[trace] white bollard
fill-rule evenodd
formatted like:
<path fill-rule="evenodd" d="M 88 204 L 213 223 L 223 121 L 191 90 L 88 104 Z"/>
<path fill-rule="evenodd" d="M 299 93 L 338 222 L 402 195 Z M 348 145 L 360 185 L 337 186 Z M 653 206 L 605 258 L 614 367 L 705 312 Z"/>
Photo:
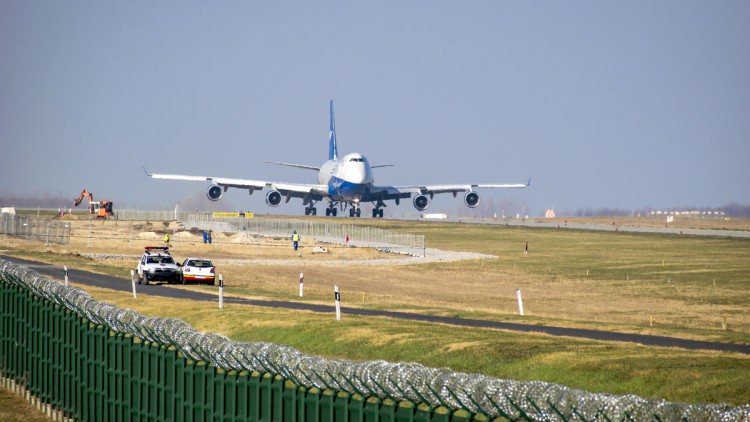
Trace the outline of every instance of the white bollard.
<path fill-rule="evenodd" d="M 524 316 L 523 304 L 521 294 L 520 288 L 516 290 L 517 298 L 518 302 L 519 312 L 521 316 Z"/>
<path fill-rule="evenodd" d="M 223 275 L 221 274 L 219 274 L 219 309 L 223 309 Z"/>
<path fill-rule="evenodd" d="M 132 290 L 134 299 L 137 299 L 136 282 L 135 270 L 131 270 L 131 278 Z"/>
<path fill-rule="evenodd" d="M 303 297 L 303 274 L 301 271 L 300 275 L 299 288 L 299 297 Z"/>
<path fill-rule="evenodd" d="M 65 285 L 68 286 L 69 286 L 69 282 L 68 271 L 67 266 L 64 266 L 64 275 Z"/>
<path fill-rule="evenodd" d="M 340 302 L 340 297 L 339 288 L 338 286 L 334 286 L 335 298 L 336 318 L 337 322 L 341 319 Z"/>

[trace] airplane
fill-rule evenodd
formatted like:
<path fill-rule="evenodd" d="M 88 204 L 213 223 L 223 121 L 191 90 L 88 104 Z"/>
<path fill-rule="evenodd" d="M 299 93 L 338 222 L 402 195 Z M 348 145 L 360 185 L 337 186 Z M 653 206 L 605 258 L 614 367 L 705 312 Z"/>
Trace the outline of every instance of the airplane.
<path fill-rule="evenodd" d="M 361 217 L 361 203 L 372 203 L 374 207 L 372 213 L 372 218 L 382 218 L 385 202 L 393 200 L 397 206 L 402 199 L 412 198 L 413 206 L 419 211 L 426 211 L 435 194 L 452 193 L 455 198 L 459 192 L 464 193 L 464 202 L 467 207 L 476 208 L 481 200 L 475 189 L 482 188 L 525 188 L 530 185 L 531 179 L 527 183 L 493 184 L 457 184 L 401 186 L 375 185 L 374 180 L 373 169 L 393 165 L 371 165 L 365 156 L 359 153 L 350 153 L 338 158 L 333 99 L 330 104 L 330 130 L 328 160 L 319 167 L 307 165 L 268 161 L 266 163 L 318 171 L 318 184 L 306 184 L 212 177 L 166 174 L 151 174 L 144 169 L 147 176 L 157 179 L 200 181 L 210 181 L 206 194 L 209 200 L 218 201 L 229 188 L 247 189 L 250 195 L 257 190 L 270 189 L 265 196 L 265 202 L 272 207 L 278 206 L 283 199 L 287 203 L 293 198 L 301 198 L 305 209 L 305 215 L 317 215 L 317 210 L 315 205 L 323 200 L 327 201 L 326 216 L 336 216 L 338 208 L 343 212 L 349 207 L 349 217 Z"/>

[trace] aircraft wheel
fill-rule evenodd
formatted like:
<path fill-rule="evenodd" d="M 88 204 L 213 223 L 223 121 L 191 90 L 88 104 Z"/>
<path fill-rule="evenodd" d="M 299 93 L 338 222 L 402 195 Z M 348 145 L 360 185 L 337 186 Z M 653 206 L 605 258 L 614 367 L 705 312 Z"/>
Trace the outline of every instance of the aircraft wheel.
<path fill-rule="evenodd" d="M 326 216 L 330 216 L 331 214 L 331 210 L 330 208 L 326 208 Z"/>
<path fill-rule="evenodd" d="M 305 207 L 304 212 L 304 213 L 306 216 L 310 214 L 310 209 L 309 207 Z"/>
<path fill-rule="evenodd" d="M 337 209 L 333 208 L 334 209 L 331 209 L 332 216 L 336 216 L 337 214 Z"/>
<path fill-rule="evenodd" d="M 358 208 L 356 211 L 356 217 L 361 217 L 361 209 Z"/>
<path fill-rule="evenodd" d="M 382 208 L 378 210 L 378 216 L 379 218 L 383 218 L 384 212 L 384 211 Z"/>
<path fill-rule="evenodd" d="M 375 209 L 375 207 L 372 211 L 372 218 L 377 218 L 378 213 L 378 209 Z"/>
<path fill-rule="evenodd" d="M 310 215 L 314 215 L 313 216 L 317 215 L 317 209 L 315 207 L 311 207 L 310 210 Z"/>
<path fill-rule="evenodd" d="M 354 218 L 355 212 L 354 208 L 350 208 L 349 212 L 349 216 Z"/>

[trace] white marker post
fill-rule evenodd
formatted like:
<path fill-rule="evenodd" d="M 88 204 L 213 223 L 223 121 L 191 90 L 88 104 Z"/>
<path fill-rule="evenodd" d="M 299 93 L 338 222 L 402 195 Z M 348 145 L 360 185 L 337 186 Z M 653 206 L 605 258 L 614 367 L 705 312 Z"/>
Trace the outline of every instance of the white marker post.
<path fill-rule="evenodd" d="M 524 316 L 523 304 L 522 300 L 521 293 L 520 289 L 516 289 L 516 293 L 518 302 L 519 312 L 521 316 Z"/>
<path fill-rule="evenodd" d="M 132 290 L 134 299 L 137 299 L 136 282 L 135 270 L 131 270 L 131 278 Z"/>
<path fill-rule="evenodd" d="M 337 322 L 341 319 L 340 302 L 340 297 L 339 288 L 338 286 L 334 286 L 335 298 L 336 318 Z"/>
<path fill-rule="evenodd" d="M 64 275 L 65 285 L 68 286 L 69 286 L 69 282 L 68 271 L 67 266 L 64 266 Z"/>
<path fill-rule="evenodd" d="M 223 275 L 221 274 L 219 274 L 219 309 L 223 309 Z"/>
<path fill-rule="evenodd" d="M 299 297 L 303 297 L 303 274 L 301 271 L 300 275 L 299 288 Z"/>

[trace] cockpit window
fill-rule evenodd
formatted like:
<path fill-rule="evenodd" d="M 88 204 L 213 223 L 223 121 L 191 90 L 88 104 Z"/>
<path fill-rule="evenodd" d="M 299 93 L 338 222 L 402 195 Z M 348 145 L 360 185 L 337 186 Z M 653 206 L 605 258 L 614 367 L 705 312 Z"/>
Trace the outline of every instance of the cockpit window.
<path fill-rule="evenodd" d="M 352 158 L 348 161 L 353 162 L 364 162 L 364 159 L 362 158 Z"/>

